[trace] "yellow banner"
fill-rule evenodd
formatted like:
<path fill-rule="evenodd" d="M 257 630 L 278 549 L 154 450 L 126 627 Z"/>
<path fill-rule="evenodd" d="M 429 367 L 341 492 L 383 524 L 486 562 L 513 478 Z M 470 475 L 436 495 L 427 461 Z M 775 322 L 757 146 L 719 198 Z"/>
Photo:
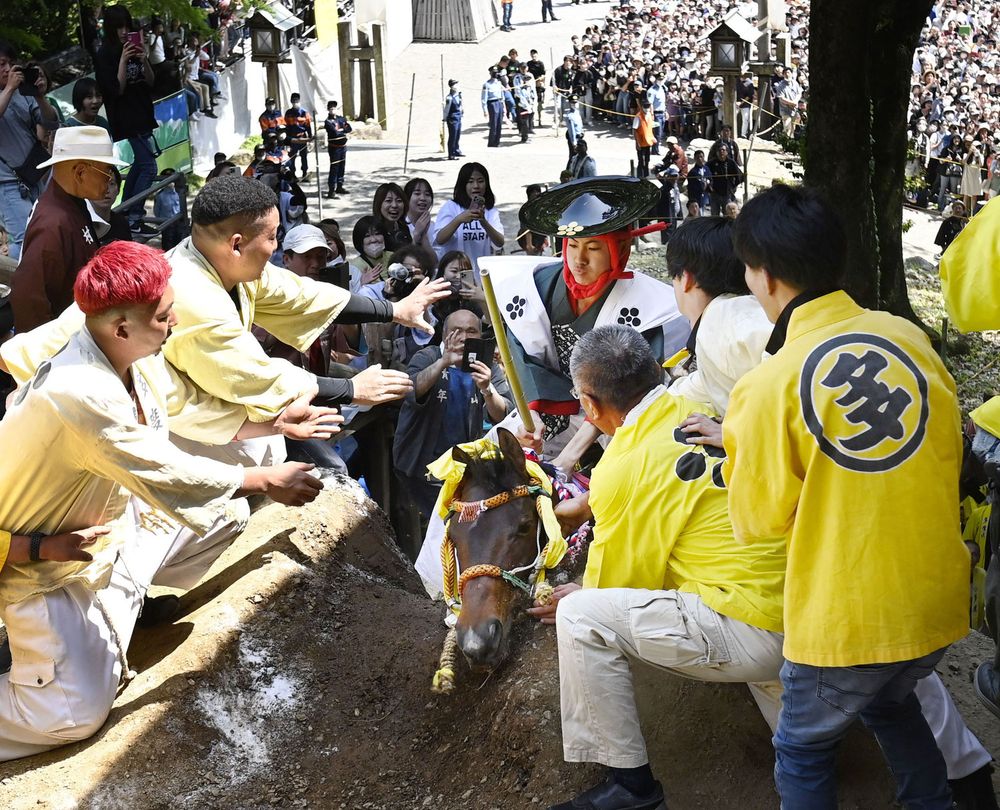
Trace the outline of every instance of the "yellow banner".
<path fill-rule="evenodd" d="M 338 9 L 336 0 L 316 0 L 314 9 L 317 41 L 323 46 L 329 45 L 337 40 Z"/>

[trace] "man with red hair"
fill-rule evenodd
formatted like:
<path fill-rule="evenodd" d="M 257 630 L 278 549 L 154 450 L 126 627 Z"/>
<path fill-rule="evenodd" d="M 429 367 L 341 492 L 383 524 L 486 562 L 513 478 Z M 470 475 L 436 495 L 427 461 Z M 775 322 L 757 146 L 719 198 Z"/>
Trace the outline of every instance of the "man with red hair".
<path fill-rule="evenodd" d="M 171 444 L 166 422 L 172 401 L 183 401 L 213 419 L 244 424 L 246 410 L 213 401 L 176 373 L 170 374 L 159 352 L 175 323 L 169 265 L 159 251 L 137 243 L 116 242 L 98 251 L 78 275 L 73 291 L 86 323 L 54 357 L 40 364 L 29 383 L 20 388 L 0 425 L 0 445 L 14 462 L 0 467 L 0 617 L 7 629 L 12 660 L 9 673 L 0 674 L 0 760 L 19 758 L 91 736 L 104 723 L 122 677 L 128 677 L 126 652 L 147 587 L 152 583 L 191 588 L 246 523 L 248 510 L 242 496 L 259 492 L 291 506 L 312 501 L 321 487 L 306 465 L 292 462 L 266 468 L 234 466 L 187 454 Z M 338 419 L 332 409 L 310 407 L 311 393 L 283 413 L 280 421 L 237 429 L 239 436 L 279 430 L 301 438 L 330 436 Z"/>

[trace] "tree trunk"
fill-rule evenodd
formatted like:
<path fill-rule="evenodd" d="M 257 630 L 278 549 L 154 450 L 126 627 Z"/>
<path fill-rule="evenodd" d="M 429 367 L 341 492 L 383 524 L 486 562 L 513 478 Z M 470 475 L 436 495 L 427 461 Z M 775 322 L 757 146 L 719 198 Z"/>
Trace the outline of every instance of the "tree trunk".
<path fill-rule="evenodd" d="M 809 64 L 810 81 L 805 172 L 805 184 L 821 191 L 839 214 L 847 232 L 848 250 L 844 287 L 862 306 L 875 307 L 878 301 L 878 280 L 874 270 L 878 265 L 878 249 L 871 181 L 872 145 L 872 121 L 869 88 L 869 0 L 812 0 L 809 21 Z"/>
<path fill-rule="evenodd" d="M 843 285 L 862 306 L 885 309 L 916 321 L 907 297 L 902 252 L 902 215 L 908 98 L 914 48 L 933 0 L 812 0 L 810 16 L 810 90 L 805 183 L 822 191 L 842 217 L 848 236 L 848 264 Z"/>
<path fill-rule="evenodd" d="M 879 243 L 879 304 L 881 308 L 913 321 L 918 321 L 908 299 L 902 249 L 902 217 L 904 198 L 904 172 L 907 148 L 907 127 L 909 92 L 912 81 L 912 60 L 920 32 L 931 8 L 932 0 L 880 0 L 875 7 L 871 54 L 871 93 L 873 117 L 873 192 Z"/>

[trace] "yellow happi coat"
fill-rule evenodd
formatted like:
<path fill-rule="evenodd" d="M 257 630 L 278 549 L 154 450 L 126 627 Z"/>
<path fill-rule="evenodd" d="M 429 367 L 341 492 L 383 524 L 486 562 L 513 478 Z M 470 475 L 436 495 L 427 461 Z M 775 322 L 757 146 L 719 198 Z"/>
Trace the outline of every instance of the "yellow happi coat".
<path fill-rule="evenodd" d="M 670 589 L 696 594 L 714 611 L 767 631 L 781 632 L 784 565 L 784 540 L 780 537 L 750 547 L 736 543 L 730 523 L 719 455 L 686 443 L 678 424 L 693 411 L 705 412 L 706 406 L 669 393 L 660 385 L 637 406 L 618 429 L 593 474 L 589 498 L 595 525 L 583 582 L 584 587 Z"/>
<path fill-rule="evenodd" d="M 773 357 L 744 376 L 734 388 L 724 426 L 730 514 L 737 539 L 752 544 L 786 535 L 788 562 L 784 598 L 784 657 L 794 662 L 818 666 L 843 666 L 901 661 L 921 657 L 964 636 L 968 628 L 970 559 L 960 534 L 958 484 L 962 444 L 955 384 L 919 328 L 897 317 L 860 308 L 842 291 L 800 304 L 792 313 L 784 346 Z"/>

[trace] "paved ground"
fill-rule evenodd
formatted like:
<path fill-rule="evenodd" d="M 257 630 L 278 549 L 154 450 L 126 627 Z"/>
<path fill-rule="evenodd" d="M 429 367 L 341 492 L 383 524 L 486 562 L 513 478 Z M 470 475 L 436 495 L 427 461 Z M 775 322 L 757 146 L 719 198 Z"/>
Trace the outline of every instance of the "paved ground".
<path fill-rule="evenodd" d="M 517 224 L 517 211 L 525 198 L 525 187 L 532 183 L 556 183 L 569 155 L 563 129 L 554 129 L 550 105 L 530 142 L 522 145 L 513 126 L 505 128 L 501 148 L 486 148 L 486 121 L 481 112 L 480 93 L 489 66 L 513 46 L 524 60 L 534 48 L 550 72 L 570 47 L 570 37 L 603 20 L 610 2 L 575 6 L 562 2 L 554 3 L 558 22 L 541 23 L 539 1 L 520 0 L 515 5 L 513 33 L 496 31 L 477 44 L 413 43 L 389 67 L 390 109 L 389 128 L 381 141 L 353 141 L 348 156 L 347 179 L 350 195 L 333 201 L 322 200 L 323 215 L 337 218 L 348 237 L 356 219 L 369 211 L 376 185 L 420 175 L 428 179 L 435 191 L 435 207 L 449 199 L 461 161 L 448 161 L 441 146 L 442 59 L 444 85 L 450 77 L 460 80 L 466 110 L 461 146 L 467 160 L 481 161 L 489 171 L 508 239 L 507 252 L 513 250 Z M 601 125 L 584 129 L 600 174 L 627 173 L 635 154 L 631 133 Z M 771 144 L 757 140 L 750 166 L 750 185 L 766 186 L 774 176 L 791 176 L 777 164 Z M 403 171 L 411 84 L 416 74 L 407 171 Z M 319 213 L 314 174 L 304 188 L 311 193 L 311 216 Z M 328 166 L 325 154 L 321 156 L 323 190 Z"/>

